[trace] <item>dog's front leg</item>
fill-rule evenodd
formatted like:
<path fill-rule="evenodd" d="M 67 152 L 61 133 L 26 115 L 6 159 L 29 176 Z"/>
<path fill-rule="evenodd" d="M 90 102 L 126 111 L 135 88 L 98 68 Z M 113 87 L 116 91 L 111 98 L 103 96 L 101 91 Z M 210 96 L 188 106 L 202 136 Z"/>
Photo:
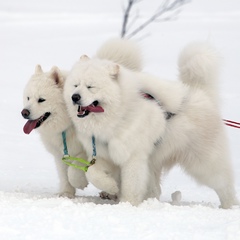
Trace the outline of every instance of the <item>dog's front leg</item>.
<path fill-rule="evenodd" d="M 90 182 L 96 187 L 101 190 L 106 192 L 111 195 L 114 195 L 118 194 L 119 190 L 117 179 L 117 178 L 118 170 L 116 166 L 115 166 L 111 163 L 101 158 L 97 158 L 96 163 L 88 168 L 88 170 L 86 174 L 88 181 Z"/>
<path fill-rule="evenodd" d="M 137 206 L 138 205 L 144 200 L 146 199 L 148 189 L 149 181 L 149 177 L 151 173 L 149 173 L 149 169 L 147 160 L 148 158 L 146 155 L 137 153 L 125 162 L 121 167 L 121 188 L 120 201 L 123 202 L 129 202 L 133 205 Z"/>
<path fill-rule="evenodd" d="M 61 156 L 57 156 L 56 158 L 55 156 L 55 163 L 57 168 L 57 172 L 59 177 L 60 185 L 59 196 L 63 197 L 74 198 L 76 190 L 75 189 L 69 182 L 68 177 L 68 165 L 67 165 L 61 161 Z"/>

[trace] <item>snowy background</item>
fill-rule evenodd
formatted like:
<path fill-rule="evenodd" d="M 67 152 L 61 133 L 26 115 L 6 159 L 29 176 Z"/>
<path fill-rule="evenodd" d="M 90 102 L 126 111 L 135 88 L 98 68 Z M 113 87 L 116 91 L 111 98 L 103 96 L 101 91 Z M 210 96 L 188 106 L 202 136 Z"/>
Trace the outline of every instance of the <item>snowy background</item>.
<path fill-rule="evenodd" d="M 92 55 L 103 42 L 111 37 L 119 36 L 122 19 L 122 0 L 85 1 L 81 0 L 0 0 L 0 94 L 1 98 L 0 105 L 0 141 L 1 147 L 0 170 L 0 238 L 6 240 L 25 239 L 45 240 L 66 239 L 147 239 L 152 240 L 159 239 L 168 240 L 173 239 L 236 240 L 240 239 L 240 209 L 223 210 L 218 208 L 219 200 L 213 191 L 203 186 L 199 186 L 177 168 L 171 171 L 163 180 L 161 202 L 149 200 L 134 208 L 126 203 L 115 205 L 108 201 L 99 200 L 98 190 L 90 185 L 86 190 L 78 192 L 78 198 L 71 200 L 57 197 L 58 181 L 53 160 L 44 148 L 36 131 L 27 137 L 22 130 L 25 120 L 21 118 L 23 88 L 33 73 L 36 64 L 40 63 L 46 72 L 54 65 L 69 70 L 82 54 Z M 177 75 L 177 56 L 184 45 L 195 40 L 208 40 L 218 48 L 223 57 L 223 66 L 221 76 L 222 117 L 240 122 L 240 0 L 194 0 L 183 8 L 177 21 L 154 23 L 141 33 L 149 36 L 140 41 L 144 53 L 145 71 L 174 80 Z M 238 196 L 240 199 L 240 129 L 226 127 L 229 138 Z M 144 0 L 138 6 L 142 20 L 155 10 L 161 1 L 153 0 Z M 171 193 L 178 190 L 182 192 L 181 206 L 171 206 Z"/>

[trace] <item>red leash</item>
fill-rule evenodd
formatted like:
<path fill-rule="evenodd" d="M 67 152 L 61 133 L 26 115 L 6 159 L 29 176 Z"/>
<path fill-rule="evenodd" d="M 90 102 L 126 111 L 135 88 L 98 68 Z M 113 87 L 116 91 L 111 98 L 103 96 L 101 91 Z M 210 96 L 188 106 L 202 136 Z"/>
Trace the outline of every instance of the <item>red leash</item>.
<path fill-rule="evenodd" d="M 240 123 L 238 122 L 233 121 L 229 120 L 223 119 L 224 123 L 228 126 L 235 127 L 236 128 L 240 128 Z"/>

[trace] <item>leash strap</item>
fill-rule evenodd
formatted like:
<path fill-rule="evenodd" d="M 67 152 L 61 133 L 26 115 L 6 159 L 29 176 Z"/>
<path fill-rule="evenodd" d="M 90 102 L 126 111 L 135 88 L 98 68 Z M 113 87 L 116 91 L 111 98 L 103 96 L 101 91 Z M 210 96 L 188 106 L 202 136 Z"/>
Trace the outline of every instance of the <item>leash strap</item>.
<path fill-rule="evenodd" d="M 141 95 L 145 98 L 151 100 L 155 100 L 158 104 L 161 108 L 162 106 L 158 100 L 156 99 L 151 95 L 149 93 L 141 92 Z M 164 112 L 166 120 L 168 120 L 172 118 L 172 117 L 176 115 L 177 114 L 167 111 Z"/>
<path fill-rule="evenodd" d="M 236 128 L 240 128 L 240 123 L 238 122 L 233 121 L 231 120 L 223 119 L 223 120 L 225 124 L 225 125 Z M 147 99 L 152 100 L 153 100 L 157 101 L 157 102 L 161 107 L 161 105 L 153 96 L 147 93 L 143 92 L 141 92 L 142 96 Z M 168 120 L 177 114 L 169 112 L 166 111 L 165 114 L 165 118 Z"/>
<path fill-rule="evenodd" d="M 238 122 L 233 121 L 225 119 L 223 119 L 224 123 L 228 126 L 235 127 L 236 128 L 240 128 L 240 123 Z"/>

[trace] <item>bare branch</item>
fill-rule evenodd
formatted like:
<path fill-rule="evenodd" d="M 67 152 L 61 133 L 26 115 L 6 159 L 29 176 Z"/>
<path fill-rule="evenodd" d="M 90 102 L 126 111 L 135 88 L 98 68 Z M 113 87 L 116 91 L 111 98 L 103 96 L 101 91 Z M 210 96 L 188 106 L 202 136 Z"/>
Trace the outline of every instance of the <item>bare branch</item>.
<path fill-rule="evenodd" d="M 130 12 L 134 4 L 138 3 L 143 0 L 128 0 L 128 6 L 125 11 L 124 15 L 124 19 L 122 27 L 121 36 L 122 38 L 126 37 L 127 38 L 131 38 L 145 28 L 150 24 L 154 22 L 166 21 L 176 19 L 177 16 L 179 12 L 179 8 L 186 4 L 190 2 L 192 0 L 175 0 L 173 1 L 169 0 L 164 0 L 161 4 L 156 10 L 154 14 L 150 17 L 142 24 L 136 28 L 131 32 L 127 34 L 128 30 L 134 25 L 132 24 L 136 22 L 136 16 L 131 22 L 129 27 L 127 27 L 128 21 L 130 16 Z M 170 15 L 163 17 L 163 15 L 165 15 L 168 14 Z"/>
<path fill-rule="evenodd" d="M 128 22 L 129 14 L 133 5 L 135 1 L 133 0 L 129 0 L 128 3 L 128 5 L 125 11 L 124 16 L 122 28 L 121 35 L 122 39 L 125 35 L 126 33 L 126 27 Z"/>

